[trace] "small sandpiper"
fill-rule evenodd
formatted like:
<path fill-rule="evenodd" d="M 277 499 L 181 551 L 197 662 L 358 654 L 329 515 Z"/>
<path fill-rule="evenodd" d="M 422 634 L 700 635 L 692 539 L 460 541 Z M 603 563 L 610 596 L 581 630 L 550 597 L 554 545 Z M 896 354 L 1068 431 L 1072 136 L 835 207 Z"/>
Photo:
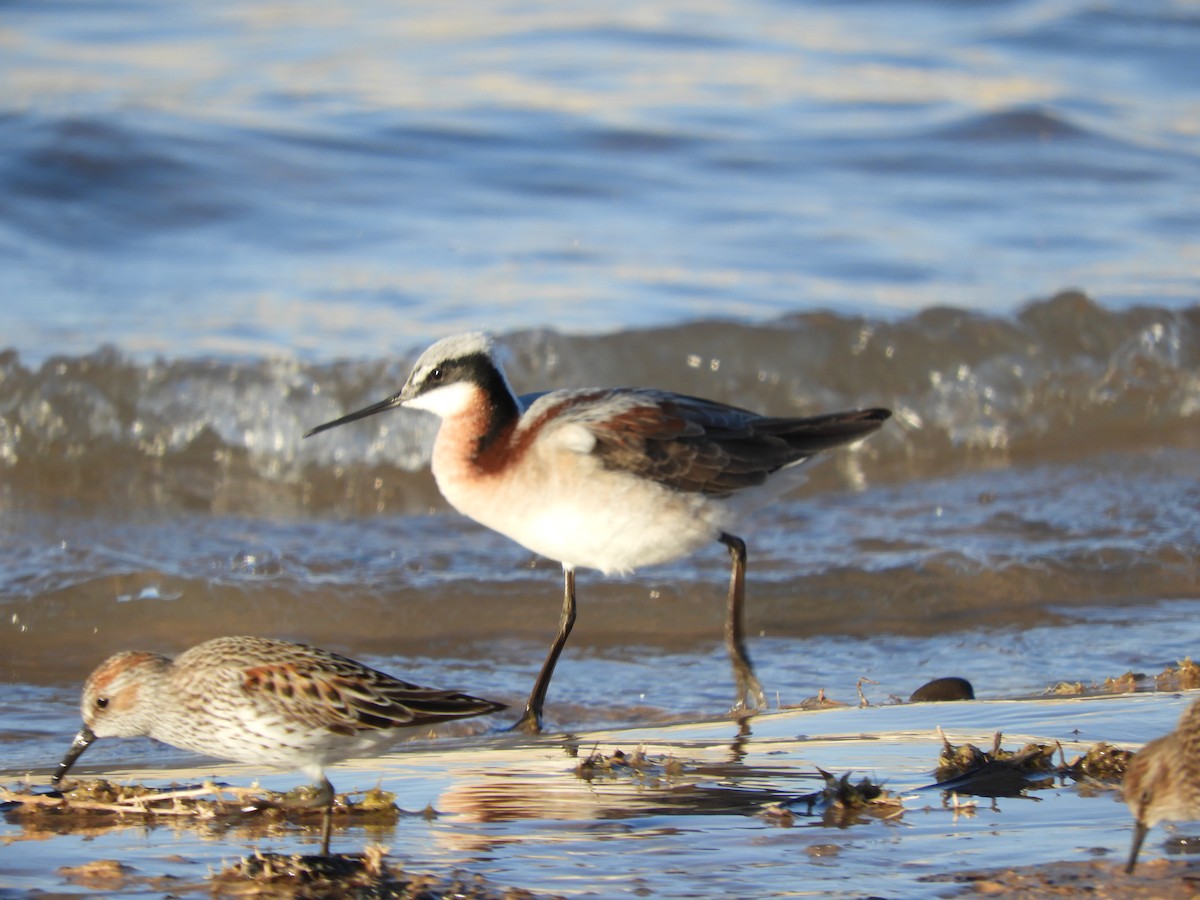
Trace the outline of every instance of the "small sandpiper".
<path fill-rule="evenodd" d="M 1175 730 L 1149 742 L 1133 756 L 1123 779 L 1123 795 L 1135 819 L 1132 847 L 1126 869 L 1127 874 L 1134 871 L 1141 846 L 1149 829 L 1159 822 L 1200 820 L 1200 700 L 1196 700 L 1183 714 Z"/>
<path fill-rule="evenodd" d="M 557 661 L 576 618 L 575 569 L 584 567 L 617 574 L 682 557 L 715 540 L 726 546 L 732 561 L 724 638 L 736 681 L 734 714 L 767 705 L 744 645 L 742 617 L 746 547 L 731 531 L 743 514 L 767 503 L 802 480 L 800 465 L 821 451 L 860 440 L 877 430 L 891 414 L 885 409 L 858 410 L 804 418 L 774 418 L 704 399 L 650 389 L 614 388 L 559 390 L 517 398 L 496 359 L 492 340 L 484 333 L 468 333 L 444 338 L 422 353 L 402 390 L 387 399 L 312 429 L 307 436 L 400 406 L 433 412 L 442 419 L 433 449 L 432 472 L 443 495 L 455 509 L 539 554 L 563 564 L 564 594 L 559 628 L 516 728 L 533 734 L 541 730 L 544 699 Z"/>
<path fill-rule="evenodd" d="M 84 685 L 81 703 L 83 724 L 52 779 L 57 787 L 80 755 L 98 737 L 149 737 L 177 747 L 221 759 L 304 772 L 319 789 L 305 807 L 325 807 L 321 854 L 328 855 L 334 789 L 323 772 L 326 765 L 349 758 L 378 752 L 398 739 L 397 730 L 486 714 L 503 709 L 505 705 L 452 691 L 421 687 L 367 667 L 346 657 L 307 645 L 249 636 L 215 638 L 194 646 L 175 659 L 144 651 L 126 651 L 110 657 L 93 671 Z"/>

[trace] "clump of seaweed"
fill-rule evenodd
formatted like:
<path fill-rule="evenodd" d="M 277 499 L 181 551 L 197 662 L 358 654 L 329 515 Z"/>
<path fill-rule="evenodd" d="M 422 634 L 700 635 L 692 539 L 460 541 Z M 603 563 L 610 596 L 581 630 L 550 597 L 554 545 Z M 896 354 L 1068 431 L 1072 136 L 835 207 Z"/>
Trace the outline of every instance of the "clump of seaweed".
<path fill-rule="evenodd" d="M 1070 763 L 1066 763 L 1060 768 L 1060 772 L 1078 781 L 1087 779 L 1108 784 L 1118 784 L 1123 780 L 1125 771 L 1134 754 L 1130 751 L 1119 748 L 1105 742 L 1101 742 L 1094 745 Z"/>
<path fill-rule="evenodd" d="M 596 749 L 576 765 L 575 772 L 577 777 L 590 782 L 601 778 L 612 779 L 623 777 L 631 778 L 651 786 L 658 786 L 662 781 L 671 782 L 683 775 L 683 765 L 677 758 L 666 756 L 648 757 L 640 747 L 631 754 L 617 749 L 607 756 Z"/>
<path fill-rule="evenodd" d="M 903 814 L 902 800 L 865 776 L 855 783 L 851 781 L 851 773 L 847 772 L 839 778 L 818 767 L 818 772 L 825 782 L 820 790 L 793 798 L 764 805 L 760 814 L 769 821 L 789 828 L 798 816 L 811 816 L 821 813 L 823 826 L 846 827 L 869 817 L 887 820 L 895 819 Z"/>
<path fill-rule="evenodd" d="M 1165 691 L 1170 692 L 1200 688 L 1200 666 L 1189 657 L 1185 657 L 1174 666 L 1167 665 L 1162 673 L 1153 676 L 1142 673 L 1136 673 L 1131 670 L 1120 675 L 1107 677 L 1100 683 L 1086 685 L 1082 682 L 1059 682 L 1047 687 L 1044 693 L 1053 695 L 1066 696 L 1117 694 L 1140 692 Z"/>
<path fill-rule="evenodd" d="M 252 817 L 318 823 L 324 811 L 319 808 L 297 808 L 292 801 L 293 796 L 258 788 L 243 788 L 211 783 L 180 788 L 160 789 L 137 784 L 119 784 L 103 779 L 71 781 L 67 789 L 50 791 L 30 787 L 15 791 L 0 787 L 0 801 L 5 801 L 5 816 L 35 826 L 55 822 L 57 826 L 76 824 L 93 827 L 107 821 L 123 821 L 130 817 L 139 817 L 226 824 Z M 364 792 L 352 792 L 336 796 L 332 813 L 335 821 L 368 826 L 395 825 L 401 814 L 392 793 L 375 788 Z"/>
<path fill-rule="evenodd" d="M 97 860 L 77 866 L 63 867 L 58 868 L 58 874 L 72 884 L 95 891 L 115 891 L 126 889 L 137 879 L 136 870 L 132 867 L 116 860 Z"/>
<path fill-rule="evenodd" d="M 1176 667 L 1167 666 L 1161 674 L 1155 677 L 1157 690 L 1171 691 L 1195 689 L 1200 686 L 1200 666 L 1189 657 L 1185 657 Z"/>
<path fill-rule="evenodd" d="M 1057 770 L 1053 762 L 1053 754 L 1060 748 L 1058 744 L 1029 743 L 1016 752 L 1001 748 L 1002 733 L 996 732 L 991 751 L 984 751 L 969 743 L 953 746 L 939 727 L 942 749 L 934 775 L 937 781 L 933 787 L 962 793 L 986 796 L 1014 796 L 1031 787 L 1045 787 L 1050 785 Z"/>
<path fill-rule="evenodd" d="M 1055 777 L 1069 777 L 1075 780 L 1110 785 L 1120 783 L 1133 752 L 1103 742 L 1097 743 L 1068 763 L 1061 744 L 1031 743 L 1016 751 L 1007 751 L 1001 748 L 1002 733 L 995 733 L 992 751 L 983 751 L 971 744 L 952 745 L 939 728 L 943 744 L 935 775 L 938 782 L 931 787 L 963 794 L 997 797 L 1018 795 L 1026 790 L 1053 786 Z M 1054 764 L 1054 753 L 1059 753 L 1060 763 Z"/>
<path fill-rule="evenodd" d="M 1136 692 L 1146 676 L 1134 673 L 1130 670 L 1120 676 L 1105 678 L 1102 688 L 1106 692 L 1115 694 Z"/>
<path fill-rule="evenodd" d="M 1087 689 L 1082 682 L 1058 682 L 1046 688 L 1045 693 L 1057 696 L 1074 696 L 1084 694 Z"/>
<path fill-rule="evenodd" d="M 813 710 L 839 708 L 848 707 L 847 703 L 827 697 L 824 688 L 820 688 L 815 696 L 806 698 L 798 703 L 789 704 L 779 703 L 778 708 L 786 710 L 796 709 L 801 710 Z"/>
<path fill-rule="evenodd" d="M 213 891 L 223 896 L 229 895 L 312 900 L 319 898 L 367 897 L 395 900 L 431 900 L 451 897 L 466 900 L 533 900 L 534 895 L 525 889 L 495 887 L 479 875 L 455 871 L 446 876 L 424 873 L 411 873 L 389 865 L 383 847 L 369 846 L 363 853 L 331 856 L 306 856 L 258 852 L 221 871 L 212 878 Z"/>

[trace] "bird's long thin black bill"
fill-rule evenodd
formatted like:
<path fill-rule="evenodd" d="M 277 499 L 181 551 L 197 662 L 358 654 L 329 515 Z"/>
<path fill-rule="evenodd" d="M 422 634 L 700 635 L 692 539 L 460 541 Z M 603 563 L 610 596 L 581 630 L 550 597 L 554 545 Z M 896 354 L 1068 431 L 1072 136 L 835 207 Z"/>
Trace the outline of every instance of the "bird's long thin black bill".
<path fill-rule="evenodd" d="M 1136 821 L 1134 827 L 1133 839 L 1129 858 L 1125 870 L 1127 874 L 1132 874 L 1135 868 L 1141 846 L 1148 831 L 1148 827 L 1140 821 Z"/>
<path fill-rule="evenodd" d="M 70 747 L 59 764 L 55 774 L 52 779 L 52 784 L 57 787 L 78 758 L 96 738 L 95 733 L 85 724 L 76 735 Z"/>
<path fill-rule="evenodd" d="M 326 423 L 320 425 L 306 432 L 302 437 L 306 438 L 325 431 L 396 407 L 401 404 L 401 395 L 397 394 L 384 400 Z"/>

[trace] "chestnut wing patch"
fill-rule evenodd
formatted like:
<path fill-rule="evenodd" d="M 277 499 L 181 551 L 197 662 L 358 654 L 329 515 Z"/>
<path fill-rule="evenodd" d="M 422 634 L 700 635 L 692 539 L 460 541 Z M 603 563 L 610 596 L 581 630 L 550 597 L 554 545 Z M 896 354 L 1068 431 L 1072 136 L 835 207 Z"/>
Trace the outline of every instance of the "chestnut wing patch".
<path fill-rule="evenodd" d="M 314 662 L 300 660 L 249 667 L 243 671 L 242 688 L 265 711 L 313 729 L 325 729 L 338 734 L 352 735 L 363 730 L 379 730 L 422 725 L 495 711 L 504 706 L 456 692 L 427 688 L 405 682 L 331 653 Z"/>
<path fill-rule="evenodd" d="M 564 414 L 563 419 L 586 426 L 597 438 L 592 452 L 606 468 L 626 472 L 676 490 L 721 497 L 764 482 L 775 471 L 808 458 L 822 450 L 857 440 L 876 430 L 890 414 L 883 410 L 856 411 L 804 418 L 777 418 L 761 416 L 746 410 L 698 398 L 650 390 L 625 389 L 592 394 Z"/>

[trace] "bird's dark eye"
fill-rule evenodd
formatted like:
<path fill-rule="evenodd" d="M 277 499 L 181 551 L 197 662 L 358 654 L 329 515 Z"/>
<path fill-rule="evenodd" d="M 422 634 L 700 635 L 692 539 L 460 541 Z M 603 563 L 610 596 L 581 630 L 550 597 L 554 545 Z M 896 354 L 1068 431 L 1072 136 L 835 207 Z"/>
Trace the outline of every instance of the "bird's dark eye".
<path fill-rule="evenodd" d="M 439 382 L 443 380 L 445 376 L 445 372 L 443 368 L 439 367 L 436 367 L 431 370 L 428 376 L 428 380 L 431 382 Z"/>
<path fill-rule="evenodd" d="M 104 709 L 108 706 L 109 702 L 109 698 L 105 697 L 98 697 L 95 702 L 96 707 L 100 709 Z"/>

